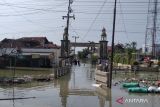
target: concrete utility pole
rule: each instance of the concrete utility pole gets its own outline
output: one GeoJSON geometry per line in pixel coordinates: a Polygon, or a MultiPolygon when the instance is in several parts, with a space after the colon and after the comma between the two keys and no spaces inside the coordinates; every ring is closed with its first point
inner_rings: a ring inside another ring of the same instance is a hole
{"type": "Polygon", "coordinates": [[[116,20],[116,10],[117,0],[115,0],[114,9],[114,13],[113,22],[113,26],[112,39],[112,47],[111,60],[110,68],[110,72],[109,75],[110,73],[109,78],[109,88],[113,87],[112,86],[112,76],[113,64],[114,50],[114,42],[115,30],[115,26],[116,22],[115,24],[116,20]]]}
{"type": "Polygon", "coordinates": [[[63,19],[67,18],[67,23],[64,34],[63,40],[67,41],[66,42],[65,45],[64,49],[65,47],[66,53],[66,57],[70,56],[69,55],[69,49],[70,51],[69,46],[69,38],[68,40],[69,32],[69,24],[70,18],[76,19],[75,18],[74,14],[73,16],[70,16],[70,13],[72,13],[71,5],[73,2],[73,0],[69,0],[68,9],[68,11],[67,16],[62,16],[63,19]]]}
{"type": "Polygon", "coordinates": [[[76,19],[75,18],[75,16],[74,15],[70,16],[70,12],[71,13],[74,11],[71,9],[71,5],[73,2],[73,0],[69,0],[68,9],[68,11],[67,16],[62,16],[63,19],[67,18],[67,26],[66,24],[67,32],[67,36],[69,36],[69,32],[68,34],[69,28],[69,24],[70,18],[76,19]]]}
{"type": "MultiPolygon", "coordinates": [[[[75,43],[76,43],[76,39],[80,38],[78,37],[80,36],[73,36],[71,37],[75,39],[75,43]]],[[[75,50],[76,46],[74,46],[74,57],[75,55],[75,50]]]]}

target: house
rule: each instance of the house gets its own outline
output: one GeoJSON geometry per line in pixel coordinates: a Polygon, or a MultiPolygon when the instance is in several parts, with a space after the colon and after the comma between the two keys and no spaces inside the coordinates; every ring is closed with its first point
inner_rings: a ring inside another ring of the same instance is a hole
{"type": "Polygon", "coordinates": [[[11,62],[12,66],[16,58],[16,66],[33,67],[51,67],[57,65],[58,65],[59,61],[60,51],[60,46],[58,46],[52,42],[48,41],[49,40],[45,37],[21,37],[23,38],[15,39],[6,39],[8,38],[3,39],[0,43],[0,55],[1,57],[4,56],[6,57],[7,65],[8,67],[10,64],[10,60],[12,60],[12,64],[11,62]]]}

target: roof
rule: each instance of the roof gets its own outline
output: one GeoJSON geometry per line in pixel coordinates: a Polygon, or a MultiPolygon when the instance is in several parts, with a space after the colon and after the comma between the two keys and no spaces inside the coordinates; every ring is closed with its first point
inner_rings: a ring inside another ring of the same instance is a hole
{"type": "Polygon", "coordinates": [[[107,49],[110,53],[112,51],[112,47],[111,46],[107,46],[107,49]]]}
{"type": "Polygon", "coordinates": [[[23,41],[34,41],[45,42],[49,42],[46,37],[21,37],[23,38],[19,38],[18,40],[23,41]]]}
{"type": "Polygon", "coordinates": [[[6,39],[8,38],[3,39],[0,43],[0,47],[7,48],[55,48],[59,49],[61,47],[59,46],[58,46],[52,42],[48,41],[49,40],[45,37],[21,37],[23,38],[15,39],[6,39]]]}

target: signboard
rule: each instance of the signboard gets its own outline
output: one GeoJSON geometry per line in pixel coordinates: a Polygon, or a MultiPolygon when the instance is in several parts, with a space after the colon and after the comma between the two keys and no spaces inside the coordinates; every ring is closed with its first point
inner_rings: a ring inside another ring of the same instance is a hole
{"type": "Polygon", "coordinates": [[[52,53],[49,55],[49,59],[53,59],[54,57],[54,53],[52,53]]]}
{"type": "Polygon", "coordinates": [[[32,54],[32,59],[36,59],[40,58],[40,54],[32,54]]]}

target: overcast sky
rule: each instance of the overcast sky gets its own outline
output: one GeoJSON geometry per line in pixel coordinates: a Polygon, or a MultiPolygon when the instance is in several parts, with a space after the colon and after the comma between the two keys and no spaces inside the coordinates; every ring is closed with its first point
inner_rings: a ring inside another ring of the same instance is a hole
{"type": "MultiPolygon", "coordinates": [[[[61,18],[67,14],[67,10],[68,0],[0,0],[0,40],[7,38],[17,38],[27,36],[45,36],[51,41],[59,45],[62,38],[64,26],[66,26],[66,19],[64,20],[61,18]]],[[[74,0],[72,5],[73,13],[76,18],[75,20],[71,19],[70,23],[70,27],[69,36],[71,41],[75,40],[71,36],[77,36],[81,37],[76,41],[81,42],[93,41],[98,42],[100,39],[101,31],[104,26],[107,31],[109,44],[111,44],[112,28],[113,18],[113,10],[114,0],[74,0]]],[[[140,47],[144,44],[144,40],[146,28],[147,17],[148,7],[148,0],[118,0],[117,7],[117,14],[116,27],[115,42],[127,43],[128,42],[135,41],[138,43],[138,47],[140,47]]]]}

